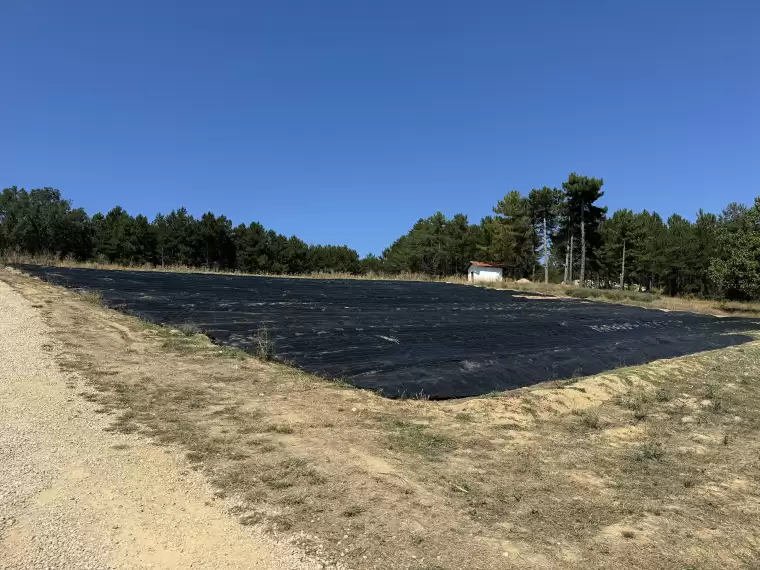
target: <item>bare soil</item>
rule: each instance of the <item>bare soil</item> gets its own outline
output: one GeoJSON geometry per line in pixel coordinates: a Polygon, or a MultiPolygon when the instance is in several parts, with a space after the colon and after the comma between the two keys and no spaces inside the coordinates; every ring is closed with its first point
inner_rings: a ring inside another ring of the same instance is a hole
{"type": "Polygon", "coordinates": [[[82,375],[89,385],[79,396],[98,405],[97,411],[110,420],[109,430],[137,434],[182,452],[230,504],[230,513],[241,523],[296,543],[307,552],[357,568],[432,570],[527,568],[748,568],[760,561],[760,342],[533,388],[458,401],[391,401],[211,344],[205,337],[151,326],[101,306],[94,300],[9,271],[0,276],[37,307],[57,341],[66,349],[57,357],[60,368],[82,375]]]}

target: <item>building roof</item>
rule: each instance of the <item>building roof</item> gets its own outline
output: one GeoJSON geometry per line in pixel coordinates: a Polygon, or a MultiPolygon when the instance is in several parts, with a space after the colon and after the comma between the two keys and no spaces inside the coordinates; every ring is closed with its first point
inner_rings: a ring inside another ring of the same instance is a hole
{"type": "Polygon", "coordinates": [[[502,269],[502,265],[497,263],[486,262],[476,261],[471,261],[470,264],[478,267],[482,267],[497,268],[502,269]]]}

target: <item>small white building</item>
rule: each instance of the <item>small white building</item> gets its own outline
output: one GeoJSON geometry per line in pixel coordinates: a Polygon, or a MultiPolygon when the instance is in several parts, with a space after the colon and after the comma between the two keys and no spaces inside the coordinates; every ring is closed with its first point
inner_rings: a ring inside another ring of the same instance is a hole
{"type": "Polygon", "coordinates": [[[503,277],[503,269],[501,265],[487,262],[471,261],[471,264],[468,270],[468,281],[472,282],[501,281],[503,277]]]}

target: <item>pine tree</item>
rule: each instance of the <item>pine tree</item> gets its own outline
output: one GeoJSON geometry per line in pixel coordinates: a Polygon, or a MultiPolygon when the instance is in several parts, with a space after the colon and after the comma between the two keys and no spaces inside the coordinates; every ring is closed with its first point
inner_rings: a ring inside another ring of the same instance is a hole
{"type": "Polygon", "coordinates": [[[571,236],[575,235],[573,225],[577,223],[580,236],[581,259],[580,264],[580,286],[586,286],[586,268],[588,257],[595,265],[596,259],[596,253],[601,243],[599,227],[605,217],[606,209],[596,206],[595,202],[605,194],[601,191],[603,180],[571,173],[567,181],[562,184],[566,197],[571,236]]]}
{"type": "Polygon", "coordinates": [[[517,191],[510,191],[493,209],[495,216],[493,220],[493,237],[490,250],[492,261],[503,264],[508,275],[517,278],[531,275],[535,266],[537,257],[536,252],[538,241],[536,230],[531,217],[530,202],[517,191]]]}
{"type": "Polygon", "coordinates": [[[528,198],[531,215],[534,226],[542,233],[542,237],[544,264],[544,282],[548,284],[549,280],[549,233],[556,231],[556,225],[559,215],[559,208],[562,198],[562,193],[557,189],[544,186],[542,189],[533,189],[530,193],[528,198]]]}

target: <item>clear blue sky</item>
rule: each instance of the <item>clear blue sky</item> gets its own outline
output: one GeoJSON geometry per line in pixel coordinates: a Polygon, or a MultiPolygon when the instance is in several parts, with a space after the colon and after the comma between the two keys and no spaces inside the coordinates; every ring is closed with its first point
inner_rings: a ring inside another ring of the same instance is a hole
{"type": "Polygon", "coordinates": [[[439,210],[449,215],[461,211],[477,222],[508,190],[559,185],[571,170],[605,178],[605,205],[692,215],[701,207],[717,212],[729,201],[751,202],[760,189],[760,2],[746,1],[393,0],[149,1],[7,1],[0,3],[0,186],[54,186],[91,213],[117,205],[149,216],[184,205],[196,216],[208,210],[231,217],[235,223],[256,220],[284,234],[296,234],[311,243],[345,243],[362,253],[379,252],[418,220],[439,210]]]}

